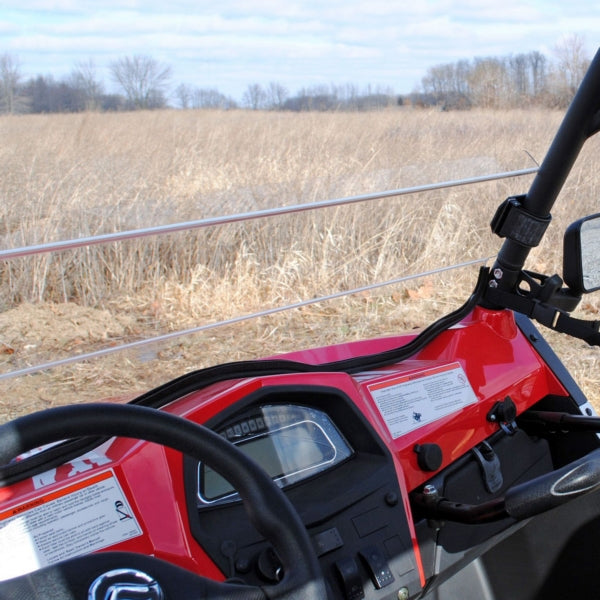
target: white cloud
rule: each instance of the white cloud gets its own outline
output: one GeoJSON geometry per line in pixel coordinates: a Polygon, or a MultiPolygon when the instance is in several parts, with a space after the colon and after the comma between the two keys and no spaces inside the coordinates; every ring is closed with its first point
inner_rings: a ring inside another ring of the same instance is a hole
{"type": "Polygon", "coordinates": [[[584,0],[502,0],[428,0],[407,3],[384,0],[291,0],[285,3],[278,0],[236,0],[206,1],[173,0],[167,5],[156,0],[113,2],[109,0],[57,0],[49,11],[47,0],[26,1],[26,5],[5,1],[0,10],[1,51],[16,53],[27,74],[52,73],[58,77],[69,73],[76,61],[92,56],[99,68],[107,70],[110,61],[127,54],[145,53],[173,66],[174,79],[194,85],[217,87],[238,98],[249,83],[281,81],[292,90],[318,82],[386,84],[401,92],[410,91],[432,65],[478,56],[498,56],[535,50],[550,51],[563,34],[579,33],[595,44],[600,26],[600,6],[584,0]]]}

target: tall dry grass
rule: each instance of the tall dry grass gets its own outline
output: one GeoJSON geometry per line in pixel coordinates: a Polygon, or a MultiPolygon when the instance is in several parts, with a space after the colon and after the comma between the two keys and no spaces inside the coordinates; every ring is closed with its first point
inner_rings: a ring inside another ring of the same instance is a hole
{"type": "MultiPolygon", "coordinates": [[[[327,199],[529,167],[541,161],[560,121],[561,113],[540,110],[443,112],[398,109],[371,113],[294,113],[167,111],[105,114],[7,116],[0,118],[0,246],[7,248],[327,199]]],[[[122,338],[172,330],[334,292],[495,253],[501,243],[489,233],[489,222],[497,205],[508,195],[526,192],[531,178],[487,183],[231,225],[10,261],[0,265],[0,307],[6,314],[25,303],[71,303],[131,318],[119,333],[104,336],[122,338]]],[[[223,349],[208,345],[206,354],[176,365],[185,370],[212,362],[379,333],[390,333],[400,326],[422,325],[461,302],[475,283],[475,269],[467,269],[317,308],[234,332],[242,340],[223,349]]],[[[565,225],[575,218],[597,210],[599,177],[594,161],[598,148],[592,141],[567,182],[547,239],[531,256],[530,267],[547,272],[560,271],[560,238],[565,225]]],[[[5,339],[0,338],[11,350],[5,369],[25,364],[44,354],[41,343],[28,353],[13,339],[5,339]]],[[[90,336],[85,343],[111,342],[90,336]]],[[[59,356],[63,350],[57,342],[51,351],[59,356]]]]}
{"type": "MultiPolygon", "coordinates": [[[[172,111],[168,112],[11,117],[0,121],[3,144],[0,150],[1,246],[13,247],[291,204],[407,186],[533,165],[526,152],[541,158],[559,115],[544,113],[469,113],[405,112],[318,114],[172,111]]],[[[509,191],[507,183],[456,190],[289,217],[69,252],[3,265],[0,300],[5,308],[24,301],[73,301],[98,306],[117,296],[155,289],[168,280],[184,284],[199,278],[248,277],[253,273],[272,287],[279,278],[284,288],[336,289],[402,273],[407,265],[421,267],[492,250],[485,231],[493,204],[509,191]]]]}

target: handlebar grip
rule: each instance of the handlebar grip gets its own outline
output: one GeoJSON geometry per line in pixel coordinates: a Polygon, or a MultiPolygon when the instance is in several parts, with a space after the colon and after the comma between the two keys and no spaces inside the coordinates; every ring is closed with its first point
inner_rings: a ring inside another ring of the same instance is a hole
{"type": "Polygon", "coordinates": [[[512,517],[516,519],[524,519],[546,511],[600,488],[600,449],[599,449],[556,470],[510,488],[505,495],[505,510],[512,517]]]}

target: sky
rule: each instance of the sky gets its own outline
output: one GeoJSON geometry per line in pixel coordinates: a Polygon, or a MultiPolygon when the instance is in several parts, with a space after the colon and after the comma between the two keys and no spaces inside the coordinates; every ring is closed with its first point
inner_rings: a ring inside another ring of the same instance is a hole
{"type": "Polygon", "coordinates": [[[361,90],[390,89],[400,94],[416,90],[430,67],[476,57],[499,57],[539,50],[551,60],[557,46],[573,35],[582,39],[590,59],[600,44],[600,2],[596,0],[214,0],[125,1],[103,0],[23,0],[19,2],[0,0],[0,55],[8,54],[17,59],[23,78],[48,74],[59,80],[69,75],[78,63],[93,61],[97,76],[108,92],[117,91],[110,74],[110,64],[121,57],[137,55],[149,56],[172,70],[172,89],[182,82],[192,87],[216,89],[238,101],[250,85],[275,82],[285,87],[291,96],[313,86],[353,84],[361,90]]]}

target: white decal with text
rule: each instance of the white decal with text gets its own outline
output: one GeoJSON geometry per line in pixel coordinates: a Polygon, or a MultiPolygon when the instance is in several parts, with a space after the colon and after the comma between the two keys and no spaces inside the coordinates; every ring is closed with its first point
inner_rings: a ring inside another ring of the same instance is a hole
{"type": "Polygon", "coordinates": [[[11,578],[66,559],[92,552],[141,535],[142,531],[113,472],[109,470],[38,497],[0,512],[0,580],[11,578]]]}
{"type": "Polygon", "coordinates": [[[399,376],[372,384],[367,386],[393,438],[397,438],[476,402],[477,398],[460,364],[453,363],[439,367],[435,367],[414,373],[399,376]]]}

